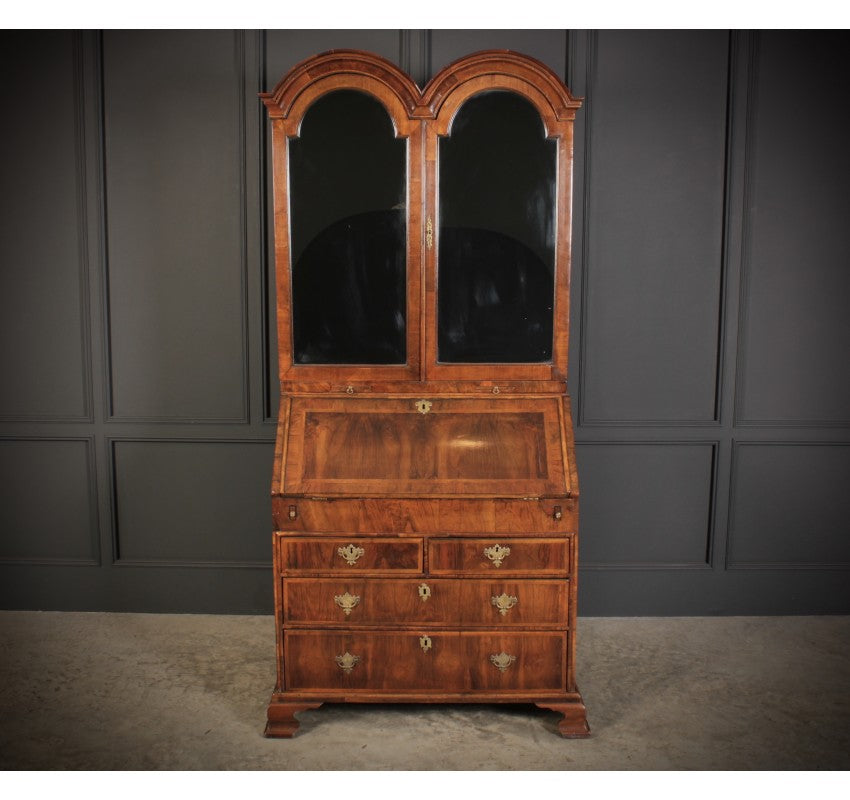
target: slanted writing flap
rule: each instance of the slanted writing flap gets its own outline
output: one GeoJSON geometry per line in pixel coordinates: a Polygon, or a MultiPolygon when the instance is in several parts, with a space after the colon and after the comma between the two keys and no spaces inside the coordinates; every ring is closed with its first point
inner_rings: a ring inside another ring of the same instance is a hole
{"type": "Polygon", "coordinates": [[[455,496],[536,497],[568,496],[571,490],[560,397],[482,398],[409,397],[399,398],[303,396],[291,398],[279,487],[282,494],[316,496],[455,496]]]}

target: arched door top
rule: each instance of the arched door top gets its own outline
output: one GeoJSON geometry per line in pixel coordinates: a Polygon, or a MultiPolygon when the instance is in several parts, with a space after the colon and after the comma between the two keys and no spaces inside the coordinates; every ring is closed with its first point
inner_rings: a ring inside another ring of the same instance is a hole
{"type": "Polygon", "coordinates": [[[394,63],[378,55],[356,50],[333,50],[309,58],[292,68],[272,91],[260,94],[271,118],[288,118],[303,111],[312,99],[334,89],[341,78],[348,88],[359,88],[398,105],[390,111],[397,113],[401,110],[411,119],[433,119],[439,117],[447,102],[455,108],[472,95],[488,89],[514,90],[530,98],[547,124],[572,121],[582,99],[574,97],[550,68],[536,59],[510,50],[486,50],[461,58],[445,67],[422,89],[394,63]]]}

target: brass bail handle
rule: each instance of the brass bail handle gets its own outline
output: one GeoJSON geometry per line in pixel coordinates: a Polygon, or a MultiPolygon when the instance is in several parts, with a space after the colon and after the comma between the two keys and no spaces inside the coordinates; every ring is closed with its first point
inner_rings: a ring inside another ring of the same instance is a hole
{"type": "Polygon", "coordinates": [[[504,651],[498,654],[492,654],[489,659],[491,663],[495,667],[501,672],[504,673],[516,660],[516,656],[506,653],[504,651]]]}
{"type": "Polygon", "coordinates": [[[505,559],[510,555],[511,551],[510,547],[497,544],[484,548],[483,553],[491,562],[496,567],[500,567],[505,559]]]}
{"type": "Polygon", "coordinates": [[[337,554],[344,559],[349,566],[353,566],[359,559],[365,555],[365,549],[352,543],[351,543],[346,546],[341,546],[337,548],[337,554]]]}
{"type": "Polygon", "coordinates": [[[347,650],[344,654],[335,656],[335,661],[345,674],[350,674],[355,665],[361,661],[361,657],[350,653],[347,650]]]}
{"type": "Polygon", "coordinates": [[[518,604],[518,597],[502,593],[500,596],[491,596],[491,605],[498,609],[500,614],[503,616],[507,615],[508,611],[518,604]]]}

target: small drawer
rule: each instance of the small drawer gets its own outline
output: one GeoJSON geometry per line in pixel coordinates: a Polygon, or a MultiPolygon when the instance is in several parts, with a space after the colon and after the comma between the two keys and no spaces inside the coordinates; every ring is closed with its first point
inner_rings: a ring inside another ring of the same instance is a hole
{"type": "Polygon", "coordinates": [[[571,538],[562,538],[526,538],[522,539],[500,538],[430,539],[429,544],[429,572],[434,575],[485,574],[495,574],[568,575],[570,567],[569,549],[571,538]]]}
{"type": "Polygon", "coordinates": [[[474,627],[507,627],[529,625],[566,628],[568,623],[568,580],[439,579],[419,580],[353,579],[340,577],[336,578],[286,578],[283,582],[283,618],[285,624],[302,626],[329,625],[352,627],[376,625],[408,625],[474,627]]]}
{"type": "Polygon", "coordinates": [[[356,692],[422,692],[429,691],[470,693],[564,691],[566,685],[567,641],[565,632],[467,632],[436,630],[420,631],[346,631],[288,630],[284,632],[285,684],[288,690],[356,692]]]}
{"type": "Polygon", "coordinates": [[[393,537],[370,538],[356,537],[294,537],[278,535],[280,572],[285,575],[310,575],[327,573],[358,574],[378,574],[382,573],[403,574],[420,574],[423,569],[423,544],[421,539],[393,537]]]}

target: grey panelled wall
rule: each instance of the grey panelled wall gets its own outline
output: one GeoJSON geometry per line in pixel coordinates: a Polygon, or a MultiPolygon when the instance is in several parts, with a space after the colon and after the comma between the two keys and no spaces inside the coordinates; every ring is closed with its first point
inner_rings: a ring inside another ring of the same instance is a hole
{"type": "Polygon", "coordinates": [[[266,118],[256,97],[297,62],[322,50],[358,47],[391,58],[422,84],[447,62],[478,49],[510,48],[539,58],[586,98],[576,128],[570,391],[576,405],[582,516],[580,608],[583,615],[850,612],[850,358],[850,151],[846,148],[850,40],[846,32],[394,30],[229,32],[211,31],[2,32],[4,132],[0,253],[0,605],[9,608],[243,612],[271,611],[269,484],[277,403],[266,118]]]}

